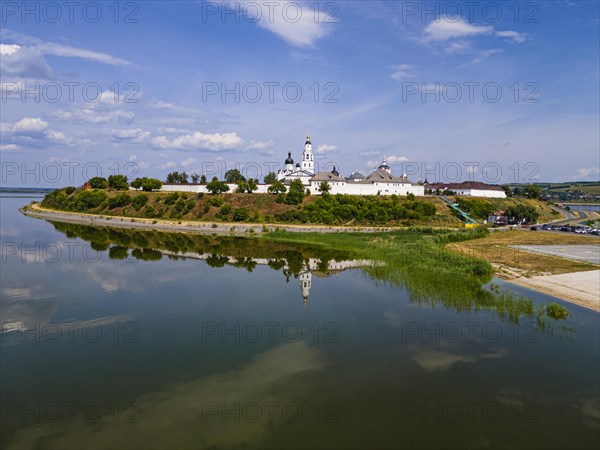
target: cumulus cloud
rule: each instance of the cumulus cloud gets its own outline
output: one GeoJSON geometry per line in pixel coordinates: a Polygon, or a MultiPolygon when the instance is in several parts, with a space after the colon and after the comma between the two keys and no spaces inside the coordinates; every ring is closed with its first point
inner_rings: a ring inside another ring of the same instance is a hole
{"type": "Polygon", "coordinates": [[[170,139],[165,136],[159,136],[152,138],[151,142],[154,147],[161,149],[194,150],[201,150],[220,151],[238,148],[243,145],[243,140],[235,133],[221,133],[207,134],[199,132],[193,132],[195,133],[183,135],[170,139]]]}
{"type": "Polygon", "coordinates": [[[449,17],[443,16],[428,24],[423,31],[423,40],[427,42],[435,41],[434,42],[446,41],[455,38],[461,38],[482,35],[490,35],[494,32],[494,28],[491,26],[480,26],[468,23],[463,18],[449,17]]]}
{"type": "Polygon", "coordinates": [[[196,163],[196,159],[194,158],[189,158],[181,162],[181,166],[184,168],[186,168],[196,163]]]}
{"type": "Polygon", "coordinates": [[[576,180],[581,180],[598,181],[599,179],[600,171],[600,167],[592,167],[588,168],[582,168],[578,169],[578,173],[574,176],[572,178],[576,180]]]}
{"type": "Polygon", "coordinates": [[[4,122],[0,123],[0,129],[3,138],[7,143],[3,145],[3,151],[14,151],[19,149],[19,145],[38,147],[48,144],[70,144],[74,142],[62,132],[49,129],[49,123],[38,117],[25,117],[13,123],[4,122]]]}
{"type": "Polygon", "coordinates": [[[336,145],[330,145],[324,144],[318,146],[315,153],[318,154],[325,154],[337,151],[337,149],[338,149],[336,145]]]}
{"type": "Polygon", "coordinates": [[[511,30],[507,30],[497,31],[492,25],[479,25],[470,23],[459,17],[441,16],[428,24],[423,31],[420,40],[421,43],[430,44],[441,44],[445,45],[444,53],[451,54],[460,54],[469,52],[471,49],[471,44],[468,39],[483,36],[494,36],[502,38],[510,42],[519,44],[524,43],[527,39],[527,34],[511,30]]]}
{"type": "Polygon", "coordinates": [[[399,65],[394,65],[391,67],[392,71],[391,78],[397,81],[404,81],[408,79],[414,79],[416,75],[415,70],[413,65],[407,64],[401,64],[399,65]]]}
{"type": "MultiPolygon", "coordinates": [[[[270,6],[268,2],[254,2],[248,1],[244,3],[251,3],[256,6],[243,8],[250,20],[256,21],[258,26],[268,30],[295,47],[309,47],[314,45],[315,41],[324,37],[330,33],[333,25],[338,20],[325,11],[320,10],[316,16],[309,3],[289,1],[282,1],[270,6]],[[273,8],[271,15],[269,9],[273,8]]],[[[230,2],[227,7],[233,8],[238,3],[239,9],[239,2],[230,2]]]]}

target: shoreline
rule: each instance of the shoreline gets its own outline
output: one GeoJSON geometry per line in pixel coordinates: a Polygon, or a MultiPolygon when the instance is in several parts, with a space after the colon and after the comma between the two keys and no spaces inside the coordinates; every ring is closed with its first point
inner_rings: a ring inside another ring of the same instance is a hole
{"type": "MultiPolygon", "coordinates": [[[[88,225],[114,227],[118,228],[154,230],[168,232],[177,232],[244,236],[261,234],[267,232],[278,231],[327,233],[356,232],[375,233],[404,229],[399,227],[350,227],[306,225],[223,223],[215,222],[216,227],[210,222],[169,221],[165,220],[140,218],[133,218],[122,216],[111,216],[50,210],[35,203],[20,209],[23,214],[35,218],[88,225]]],[[[530,289],[559,298],[568,302],[600,312],[600,283],[596,283],[600,276],[600,270],[573,272],[557,275],[543,275],[528,277],[524,277],[517,271],[512,271],[508,274],[500,270],[493,264],[495,271],[494,276],[504,280],[530,289]],[[583,285],[584,289],[579,288],[583,285]]]]}
{"type": "Polygon", "coordinates": [[[555,275],[540,275],[528,277],[518,276],[508,276],[500,272],[496,272],[495,276],[500,279],[531,289],[537,292],[543,293],[586,308],[600,313],[600,268],[596,270],[573,272],[555,275]]]}
{"type": "Polygon", "coordinates": [[[250,234],[261,234],[267,232],[279,231],[302,232],[331,233],[349,232],[368,233],[386,232],[405,229],[405,227],[353,227],[318,225],[263,224],[254,224],[235,222],[216,222],[182,221],[159,219],[135,218],[124,216],[113,216],[53,210],[41,207],[38,203],[34,203],[20,209],[23,214],[28,216],[42,219],[99,226],[106,226],[131,229],[147,229],[171,232],[185,232],[236,235],[246,236],[250,234]]]}

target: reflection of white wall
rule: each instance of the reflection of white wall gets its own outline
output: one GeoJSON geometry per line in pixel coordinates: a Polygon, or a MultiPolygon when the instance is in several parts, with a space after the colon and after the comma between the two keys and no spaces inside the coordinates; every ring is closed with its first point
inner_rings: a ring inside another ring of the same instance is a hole
{"type": "MultiPolygon", "coordinates": [[[[312,285],[312,272],[333,271],[341,271],[352,268],[364,267],[376,265],[382,263],[369,260],[344,260],[340,261],[332,260],[328,261],[327,268],[321,267],[321,260],[317,258],[310,258],[299,275],[299,279],[302,296],[306,304],[312,285]]],[[[226,258],[228,264],[234,264],[240,262],[253,262],[259,265],[267,265],[271,262],[276,261],[275,259],[261,258],[245,258],[241,260],[231,256],[223,255],[217,255],[221,258],[226,258]]],[[[174,253],[176,252],[161,251],[163,255],[205,260],[214,255],[205,253],[203,254],[192,252],[174,253]]],[[[284,273],[290,269],[287,263],[282,269],[284,273]]]]}

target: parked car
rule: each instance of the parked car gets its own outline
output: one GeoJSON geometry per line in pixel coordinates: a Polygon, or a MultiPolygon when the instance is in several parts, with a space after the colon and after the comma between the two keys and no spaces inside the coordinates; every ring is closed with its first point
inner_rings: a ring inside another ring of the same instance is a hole
{"type": "Polygon", "coordinates": [[[537,231],[538,229],[538,227],[536,226],[531,226],[530,229],[532,231],[537,231]]]}

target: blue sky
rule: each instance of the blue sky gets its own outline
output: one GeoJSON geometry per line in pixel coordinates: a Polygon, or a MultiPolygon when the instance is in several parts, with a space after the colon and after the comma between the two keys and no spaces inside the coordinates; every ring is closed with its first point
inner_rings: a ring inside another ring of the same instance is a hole
{"type": "Polygon", "coordinates": [[[330,170],[335,165],[342,174],[370,171],[386,155],[395,173],[406,172],[411,180],[450,181],[474,179],[492,182],[599,180],[599,151],[599,1],[483,2],[357,2],[170,2],[81,2],[71,10],[63,2],[3,2],[1,22],[2,132],[1,136],[2,186],[80,184],[88,177],[115,173],[164,178],[170,170],[212,174],[238,166],[250,177],[281,166],[290,148],[295,159],[300,159],[306,133],[310,131],[319,169],[330,170]]]}

